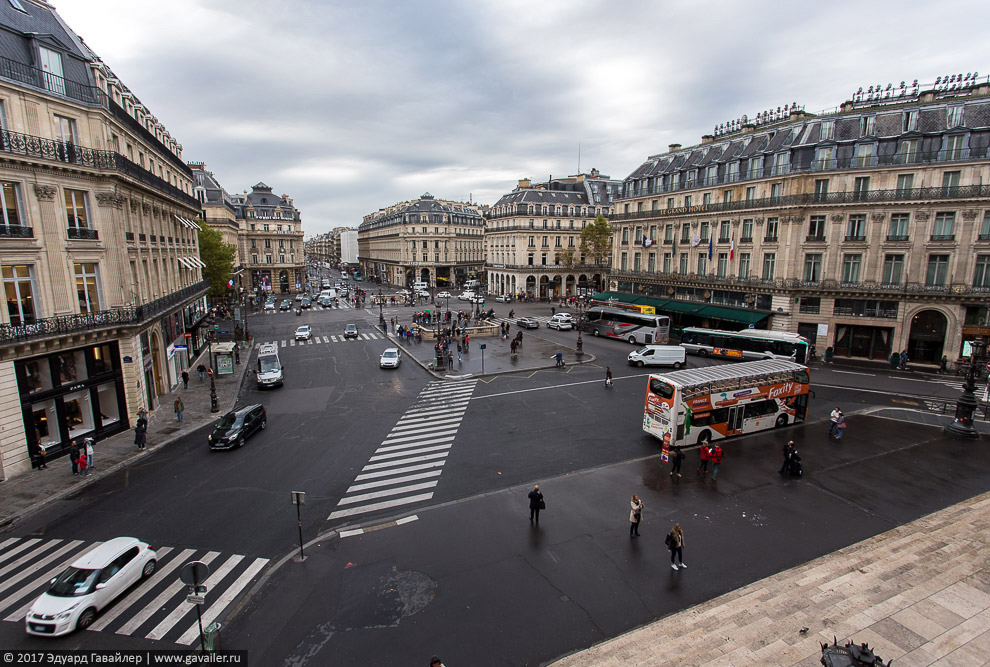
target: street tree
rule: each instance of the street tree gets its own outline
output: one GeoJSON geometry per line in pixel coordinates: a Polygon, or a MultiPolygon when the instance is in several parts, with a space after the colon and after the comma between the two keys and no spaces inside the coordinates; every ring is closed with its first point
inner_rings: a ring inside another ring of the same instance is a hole
{"type": "Polygon", "coordinates": [[[557,263],[562,264],[569,269],[573,268],[576,262],[577,253],[576,252],[576,248],[572,247],[567,247],[556,254],[557,263]]]}
{"type": "Polygon", "coordinates": [[[585,256],[590,257],[596,266],[602,266],[604,258],[610,255],[611,250],[612,232],[611,225],[603,215],[599,214],[594,221],[586,226],[581,233],[580,249],[585,256]]]}
{"type": "Polygon", "coordinates": [[[199,221],[201,229],[198,233],[200,260],[207,265],[202,270],[202,275],[210,284],[208,295],[215,298],[222,299],[227,291],[227,283],[233,274],[237,251],[234,246],[223,242],[220,232],[199,221]]]}

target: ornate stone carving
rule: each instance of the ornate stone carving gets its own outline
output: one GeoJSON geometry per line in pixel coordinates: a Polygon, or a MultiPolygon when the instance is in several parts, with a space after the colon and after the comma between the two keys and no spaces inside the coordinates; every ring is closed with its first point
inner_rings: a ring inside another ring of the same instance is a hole
{"type": "Polygon", "coordinates": [[[843,222],[844,216],[841,214],[832,214],[830,218],[832,222],[839,223],[843,222]]]}
{"type": "Polygon", "coordinates": [[[152,206],[152,214],[155,219],[157,219],[161,213],[161,209],[157,206],[152,206]]]}
{"type": "Polygon", "coordinates": [[[740,223],[740,219],[738,217],[736,218],[732,218],[730,222],[731,222],[731,226],[734,228],[738,227],[740,223]]]}
{"type": "Polygon", "coordinates": [[[695,220],[690,223],[691,230],[699,229],[700,223],[698,220],[695,220]]]}
{"type": "Polygon", "coordinates": [[[926,222],[930,217],[930,213],[926,211],[919,211],[915,213],[915,219],[920,222],[926,222]]]}
{"type": "Polygon", "coordinates": [[[151,213],[151,208],[150,204],[142,202],[141,205],[143,214],[146,215],[150,215],[151,213]]]}
{"type": "Polygon", "coordinates": [[[99,206],[104,207],[111,207],[113,208],[122,209],[126,200],[121,196],[114,193],[97,193],[96,196],[99,206]]]}
{"type": "Polygon", "coordinates": [[[37,198],[43,201],[53,201],[57,193],[57,189],[55,186],[38,184],[34,184],[34,191],[37,198]]]}
{"type": "Polygon", "coordinates": [[[978,215],[978,211],[973,209],[967,209],[962,212],[963,219],[967,221],[971,221],[975,219],[978,215]]]}
{"type": "Polygon", "coordinates": [[[133,200],[130,200],[130,208],[131,212],[135,214],[138,212],[139,208],[139,203],[133,200]]]}
{"type": "Polygon", "coordinates": [[[764,223],[764,218],[762,217],[756,217],[758,218],[754,218],[754,223],[755,221],[756,226],[762,226],[764,223]]]}
{"type": "Polygon", "coordinates": [[[871,219],[875,222],[883,222],[886,217],[886,212],[875,212],[871,214],[871,219]]]}

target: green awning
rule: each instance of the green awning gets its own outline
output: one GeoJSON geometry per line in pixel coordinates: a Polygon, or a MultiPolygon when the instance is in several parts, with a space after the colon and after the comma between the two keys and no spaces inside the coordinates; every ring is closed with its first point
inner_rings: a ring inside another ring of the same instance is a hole
{"type": "Polygon", "coordinates": [[[718,306],[706,306],[696,313],[699,316],[745,324],[754,324],[767,318],[768,314],[755,311],[718,306]]]}
{"type": "Polygon", "coordinates": [[[670,300],[663,304],[657,308],[657,312],[673,312],[693,315],[697,315],[701,311],[707,307],[705,304],[674,300],[670,300]]]}
{"type": "Polygon", "coordinates": [[[591,299],[595,301],[604,302],[611,300],[624,303],[634,303],[640,298],[634,295],[612,292],[604,292],[593,295],[591,299]]]}

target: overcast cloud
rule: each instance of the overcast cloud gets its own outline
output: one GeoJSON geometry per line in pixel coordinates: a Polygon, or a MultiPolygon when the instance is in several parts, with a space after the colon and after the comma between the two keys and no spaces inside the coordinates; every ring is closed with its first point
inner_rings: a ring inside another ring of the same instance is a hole
{"type": "Polygon", "coordinates": [[[583,2],[463,1],[181,0],[57,0],[58,12],[182,144],[185,160],[204,161],[230,193],[241,192],[261,180],[295,199],[307,237],[340,226],[356,227],[365,214],[428,191],[441,198],[492,204],[524,177],[539,179],[577,173],[580,143],[580,168],[622,178],[670,143],[695,144],[718,123],[797,101],[812,112],[838,106],[861,87],[918,79],[925,84],[946,73],[990,72],[984,36],[990,4],[982,2],[583,2]]]}

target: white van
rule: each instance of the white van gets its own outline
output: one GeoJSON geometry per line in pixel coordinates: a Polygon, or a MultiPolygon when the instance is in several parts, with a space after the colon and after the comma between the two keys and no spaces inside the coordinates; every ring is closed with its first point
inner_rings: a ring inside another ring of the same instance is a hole
{"type": "Polygon", "coordinates": [[[686,349],[678,345],[646,345],[637,350],[630,353],[627,358],[629,364],[640,367],[647,366],[671,366],[676,370],[686,365],[686,349]]]}
{"type": "Polygon", "coordinates": [[[337,291],[332,288],[327,289],[323,289],[319,295],[318,299],[325,299],[323,298],[333,299],[337,298],[337,291]]]}
{"type": "Polygon", "coordinates": [[[465,290],[477,290],[481,284],[479,280],[473,279],[474,280],[469,280],[465,282],[464,287],[465,290]]]}
{"type": "Polygon", "coordinates": [[[284,377],[281,363],[278,354],[278,346],[274,343],[267,343],[260,346],[258,355],[257,366],[257,384],[259,389],[267,387],[282,386],[284,377]]]}
{"type": "Polygon", "coordinates": [[[413,282],[413,292],[428,291],[428,284],[425,282],[413,282]]]}

